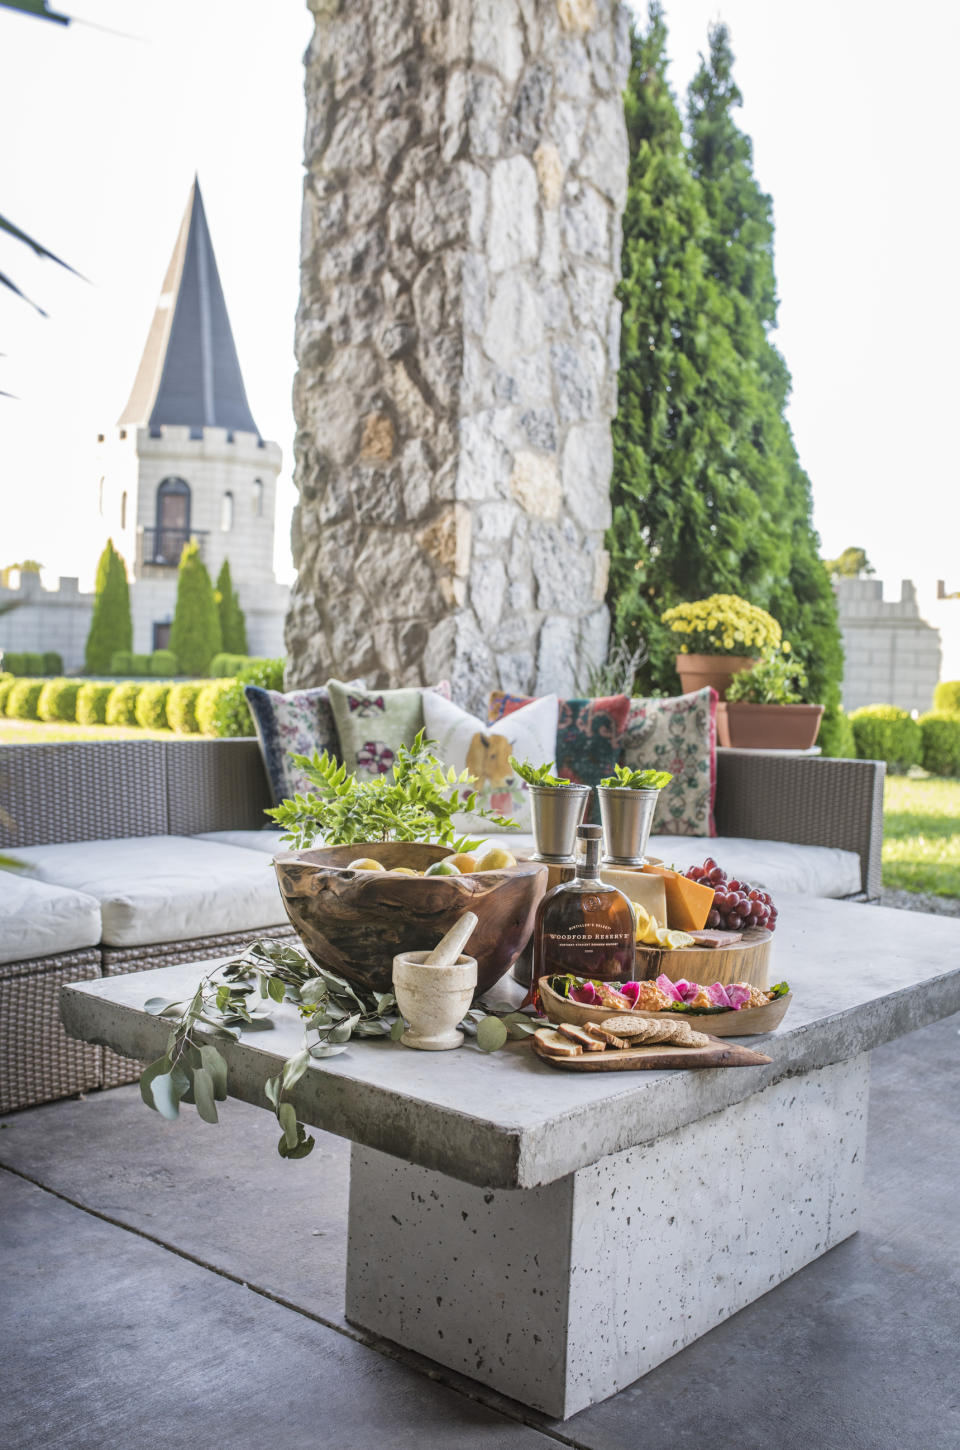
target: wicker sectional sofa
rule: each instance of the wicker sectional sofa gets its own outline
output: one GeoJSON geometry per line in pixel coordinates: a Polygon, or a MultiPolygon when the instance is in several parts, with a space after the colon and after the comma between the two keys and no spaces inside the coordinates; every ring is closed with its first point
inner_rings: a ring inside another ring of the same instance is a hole
{"type": "MultiPolygon", "coordinates": [[[[0,746],[0,849],[23,861],[21,872],[0,872],[0,1112],[136,1078],[138,1068],[108,1050],[72,1041],[61,1031],[57,1007],[59,986],[67,982],[226,954],[258,936],[290,936],[271,865],[278,837],[264,826],[269,791],[256,740],[218,740],[93,742],[0,746]]],[[[651,851],[686,865],[711,852],[732,871],[778,890],[870,900],[879,896],[884,766],[874,762],[781,757],[722,750],[718,755],[715,840],[652,837],[651,851]]],[[[510,844],[523,847],[530,838],[516,837],[510,844]]]]}

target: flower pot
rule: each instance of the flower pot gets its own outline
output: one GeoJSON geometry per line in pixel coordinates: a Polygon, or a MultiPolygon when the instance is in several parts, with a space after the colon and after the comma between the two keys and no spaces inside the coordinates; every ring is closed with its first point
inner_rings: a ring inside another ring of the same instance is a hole
{"type": "Polygon", "coordinates": [[[735,674],[753,667],[757,662],[756,658],[732,655],[677,654],[676,666],[684,693],[690,693],[710,686],[716,690],[722,702],[725,698],[726,690],[735,674]]]}
{"type": "Polygon", "coordinates": [[[747,749],[807,750],[815,743],[824,709],[821,705],[797,704],[786,705],[721,702],[717,712],[717,733],[719,746],[747,749]]]}
{"type": "Polygon", "coordinates": [[[597,786],[603,835],[603,865],[642,866],[660,791],[655,789],[639,789],[597,786]]]}
{"type": "Polygon", "coordinates": [[[576,833],[588,805],[591,788],[586,785],[572,784],[568,786],[530,786],[531,817],[535,848],[532,859],[551,864],[572,864],[576,862],[576,833]]]}

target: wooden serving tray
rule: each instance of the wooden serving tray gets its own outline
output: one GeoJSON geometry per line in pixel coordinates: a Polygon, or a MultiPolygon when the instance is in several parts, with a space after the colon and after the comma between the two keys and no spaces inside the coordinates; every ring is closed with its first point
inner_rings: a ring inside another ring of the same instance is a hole
{"type": "Polygon", "coordinates": [[[772,934],[768,929],[754,928],[744,932],[741,940],[726,948],[687,947],[676,950],[638,944],[636,948],[636,977],[641,980],[654,980],[663,972],[674,981],[680,977],[702,983],[718,981],[725,985],[734,982],[744,982],[765,990],[769,985],[768,979],[772,934]]]}
{"type": "Polygon", "coordinates": [[[558,1068],[581,1072],[647,1070],[674,1068],[686,1069],[720,1067],[757,1066],[769,1064],[772,1060],[769,1056],[735,1044],[728,1045],[713,1037],[708,1047],[683,1048],[672,1044],[653,1044],[624,1049],[607,1048],[604,1052],[583,1052],[580,1056],[566,1057],[553,1056],[543,1049],[535,1036],[531,1039],[535,1053],[543,1060],[558,1068]]]}
{"type": "MultiPolygon", "coordinates": [[[[792,991],[765,1006],[718,1013],[701,1014],[636,1011],[630,1008],[630,1015],[654,1019],[684,1020],[695,1030],[707,1032],[714,1037],[754,1035],[773,1031],[783,1019],[792,999],[792,991]]],[[[540,1003],[545,1014],[552,1022],[565,1022],[581,1026],[589,1022],[598,1023],[617,1016],[616,1009],[592,1006],[574,1002],[557,994],[541,979],[539,987],[540,1003]]]]}

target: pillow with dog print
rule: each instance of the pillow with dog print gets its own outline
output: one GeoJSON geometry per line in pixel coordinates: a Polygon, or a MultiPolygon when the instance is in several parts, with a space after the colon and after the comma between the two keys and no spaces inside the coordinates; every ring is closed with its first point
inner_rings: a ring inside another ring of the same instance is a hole
{"type": "MultiPolygon", "coordinates": [[[[437,753],[445,766],[453,766],[458,773],[466,768],[477,780],[478,805],[513,819],[517,831],[529,832],[532,826],[526,783],[515,775],[510,765],[511,754],[536,766],[554,761],[557,742],[558,696],[546,695],[517,710],[490,727],[484,721],[435,694],[423,692],[424,723],[428,737],[437,743],[437,753]]],[[[491,823],[474,814],[460,813],[454,820],[457,829],[469,834],[490,834],[491,823]]]]}

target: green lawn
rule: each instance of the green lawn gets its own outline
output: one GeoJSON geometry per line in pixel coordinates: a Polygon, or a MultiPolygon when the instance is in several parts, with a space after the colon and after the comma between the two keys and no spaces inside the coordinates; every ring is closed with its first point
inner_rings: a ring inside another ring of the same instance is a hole
{"type": "Polygon", "coordinates": [[[135,726],[128,727],[99,725],[89,726],[67,723],[50,724],[42,722],[0,718],[0,743],[30,743],[83,740],[116,740],[149,738],[160,739],[179,739],[172,730],[145,730],[135,726]]]}
{"type": "Polygon", "coordinates": [[[885,825],[883,851],[883,883],[885,887],[945,896],[960,896],[960,780],[933,777],[887,776],[885,790],[885,825]]]}

